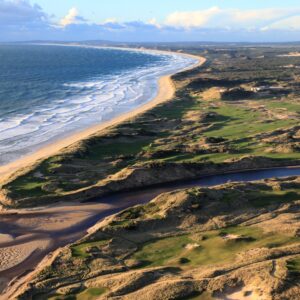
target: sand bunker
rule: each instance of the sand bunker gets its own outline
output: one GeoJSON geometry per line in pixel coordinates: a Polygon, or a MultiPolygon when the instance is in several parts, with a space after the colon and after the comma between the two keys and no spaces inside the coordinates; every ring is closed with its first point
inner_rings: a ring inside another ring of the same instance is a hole
{"type": "Polygon", "coordinates": [[[189,250],[193,250],[200,247],[200,245],[196,243],[192,244],[187,244],[185,247],[185,249],[189,250]]]}
{"type": "Polygon", "coordinates": [[[264,300],[265,298],[257,293],[252,287],[242,287],[240,288],[232,289],[232,291],[225,291],[216,295],[216,300],[264,300]]]}

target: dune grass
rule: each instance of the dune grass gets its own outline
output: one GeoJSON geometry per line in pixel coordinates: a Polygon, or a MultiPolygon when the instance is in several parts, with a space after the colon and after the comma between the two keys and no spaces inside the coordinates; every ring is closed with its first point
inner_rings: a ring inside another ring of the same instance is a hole
{"type": "Polygon", "coordinates": [[[300,200],[300,193],[299,189],[287,189],[289,190],[279,191],[256,191],[250,192],[248,193],[249,203],[250,203],[255,207],[259,208],[260,207],[265,207],[271,204],[288,203],[296,200],[300,200]]]}
{"type": "Polygon", "coordinates": [[[197,293],[196,295],[190,296],[184,299],[185,300],[212,300],[216,299],[212,297],[211,293],[207,292],[202,292],[204,293],[197,293]]]}
{"type": "Polygon", "coordinates": [[[290,272],[293,275],[298,277],[300,274],[300,257],[297,257],[297,258],[289,260],[288,262],[287,260],[287,268],[290,272]]]}
{"type": "Polygon", "coordinates": [[[94,300],[99,299],[97,298],[107,292],[107,289],[105,288],[89,288],[80,293],[81,294],[76,295],[76,300],[94,300]]]}

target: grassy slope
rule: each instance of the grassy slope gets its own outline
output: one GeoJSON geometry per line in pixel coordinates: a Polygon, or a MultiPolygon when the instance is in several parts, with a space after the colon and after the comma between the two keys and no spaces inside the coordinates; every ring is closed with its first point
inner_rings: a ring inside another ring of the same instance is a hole
{"type": "Polygon", "coordinates": [[[291,243],[299,242],[300,238],[293,238],[274,233],[270,234],[264,234],[260,228],[250,227],[239,227],[238,226],[218,231],[203,232],[204,241],[195,241],[192,234],[162,239],[145,244],[133,257],[146,263],[144,265],[149,267],[156,266],[175,266],[183,268],[193,268],[198,266],[202,266],[223,263],[228,263],[234,261],[236,254],[243,251],[261,247],[277,247],[291,243]],[[241,241],[226,241],[221,236],[226,233],[240,235],[249,238],[241,241]],[[196,243],[200,245],[192,250],[185,249],[186,245],[196,243]]]}

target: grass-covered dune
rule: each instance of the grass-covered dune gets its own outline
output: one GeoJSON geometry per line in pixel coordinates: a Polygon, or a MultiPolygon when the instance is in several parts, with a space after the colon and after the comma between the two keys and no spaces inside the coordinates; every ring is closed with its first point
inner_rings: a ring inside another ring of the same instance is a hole
{"type": "Polygon", "coordinates": [[[172,76],[177,90],[173,99],[117,126],[109,128],[65,149],[56,155],[37,163],[32,167],[19,171],[7,181],[2,183],[0,201],[4,207],[20,207],[40,205],[62,200],[85,200],[113,192],[165,182],[197,177],[203,175],[229,171],[298,164],[300,159],[300,129],[299,122],[300,102],[299,98],[300,58],[280,55],[291,52],[289,48],[260,47],[254,48],[211,48],[185,50],[190,53],[207,57],[207,61],[204,66],[172,76]]]}
{"type": "Polygon", "coordinates": [[[180,190],[160,195],[149,203],[129,208],[102,221],[90,230],[90,234],[81,240],[56,252],[31,278],[30,284],[19,289],[15,299],[50,299],[54,300],[79,299],[141,299],[158,300],[181,299],[245,299],[259,299],[270,300],[299,299],[300,249],[299,224],[300,178],[269,180],[250,183],[232,183],[213,188],[199,188],[180,190]]]}

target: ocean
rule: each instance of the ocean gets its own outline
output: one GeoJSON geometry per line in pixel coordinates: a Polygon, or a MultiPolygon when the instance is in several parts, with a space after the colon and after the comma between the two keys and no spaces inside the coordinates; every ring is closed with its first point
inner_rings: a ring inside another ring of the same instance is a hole
{"type": "Polygon", "coordinates": [[[109,120],[119,115],[130,111],[146,103],[156,96],[158,89],[158,79],[164,75],[172,74],[196,63],[193,58],[175,54],[171,55],[144,51],[124,50],[109,48],[103,48],[49,45],[0,45],[0,165],[7,164],[33,152],[46,145],[69,135],[109,120]]]}

